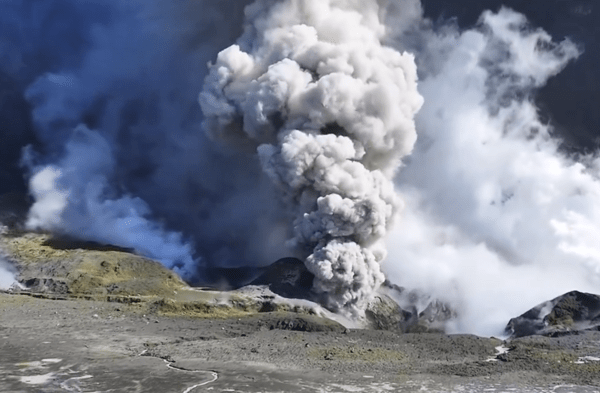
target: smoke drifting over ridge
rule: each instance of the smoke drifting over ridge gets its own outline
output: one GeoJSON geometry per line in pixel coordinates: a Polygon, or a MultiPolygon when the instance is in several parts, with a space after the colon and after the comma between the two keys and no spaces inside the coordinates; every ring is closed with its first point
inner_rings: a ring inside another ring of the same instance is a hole
{"type": "Polygon", "coordinates": [[[247,27],[239,43],[222,51],[213,66],[199,99],[206,118],[205,127],[212,135],[223,140],[256,145],[263,170],[279,188],[283,210],[288,214],[293,234],[287,245],[305,261],[307,267],[316,277],[315,290],[325,295],[324,300],[331,310],[349,309],[360,312],[373,293],[385,280],[378,264],[387,256],[382,241],[401,205],[391,181],[401,157],[411,152],[416,138],[413,117],[423,102],[416,89],[416,68],[412,56],[381,45],[385,29],[380,20],[381,10],[375,1],[341,2],[308,0],[303,1],[257,1],[247,9],[247,27]]]}
{"type": "MultiPolygon", "coordinates": [[[[4,14],[7,21],[23,19],[8,36],[16,38],[8,43],[7,57],[11,60],[3,71],[18,82],[23,82],[23,96],[29,101],[37,139],[43,144],[43,149],[24,151],[24,162],[31,172],[30,187],[35,203],[31,210],[28,225],[76,236],[134,248],[140,253],[157,258],[189,279],[194,278],[201,257],[193,252],[192,237],[219,237],[224,240],[208,242],[207,254],[224,254],[220,249],[229,250],[230,254],[243,254],[244,246],[232,246],[238,239],[229,240],[224,233],[231,230],[226,217],[232,209],[242,210],[240,203],[222,192],[228,189],[236,189],[238,198],[246,192],[253,198],[254,190],[244,190],[239,180],[253,175],[237,162],[216,155],[200,131],[201,116],[196,97],[202,85],[206,64],[216,53],[218,47],[224,47],[239,34],[236,25],[241,25],[243,3],[210,1],[170,3],[166,1],[144,2],[109,1],[102,6],[95,3],[60,1],[30,1],[5,4],[9,12],[4,14]],[[53,40],[62,45],[52,47],[57,53],[46,54],[47,46],[29,48],[42,37],[23,35],[36,28],[22,29],[29,24],[42,26],[56,36],[53,40]],[[17,64],[30,58],[44,60],[37,75],[28,75],[29,67],[17,64]],[[239,17],[220,29],[219,24],[226,15],[225,8],[239,17]],[[225,180],[216,174],[220,172],[240,174],[225,180]],[[68,23],[71,19],[81,21],[75,25],[68,23]]],[[[218,264],[228,262],[214,258],[218,264]]]]}
{"type": "Polygon", "coordinates": [[[476,28],[460,29],[451,21],[432,22],[423,17],[419,1],[257,1],[245,10],[241,1],[105,1],[31,1],[0,2],[0,80],[5,98],[0,108],[3,139],[16,134],[17,146],[33,145],[22,154],[34,203],[28,225],[131,248],[158,259],[190,280],[201,280],[204,268],[212,266],[265,265],[291,253],[306,259],[330,308],[359,305],[382,280],[379,264],[385,257],[384,236],[390,250],[382,268],[394,283],[426,291],[451,302],[462,315],[454,329],[490,335],[510,318],[537,303],[572,289],[595,291],[600,275],[598,162],[593,154],[577,161],[562,154],[552,128],[541,120],[532,98],[547,80],[584,53],[577,43],[552,41],[546,33],[528,26],[524,17],[507,9],[484,14],[476,28]],[[416,84],[414,57],[420,81],[416,84]],[[404,166],[395,173],[401,157],[404,166]],[[395,192],[389,179],[395,175],[395,192]]]}

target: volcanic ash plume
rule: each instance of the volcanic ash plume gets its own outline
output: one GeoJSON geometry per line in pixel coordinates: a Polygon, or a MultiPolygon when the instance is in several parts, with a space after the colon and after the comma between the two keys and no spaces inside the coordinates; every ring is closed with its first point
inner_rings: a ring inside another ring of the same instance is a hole
{"type": "Polygon", "coordinates": [[[246,9],[247,25],[237,43],[220,52],[210,71],[200,96],[200,103],[205,116],[205,128],[213,138],[237,147],[256,149],[263,170],[279,190],[283,207],[290,215],[292,237],[286,243],[299,257],[304,258],[307,267],[316,277],[314,288],[329,308],[357,313],[384,279],[379,263],[387,256],[382,241],[402,203],[394,189],[392,179],[402,157],[410,153],[416,140],[413,118],[423,101],[416,88],[416,68],[412,55],[399,52],[380,43],[386,29],[382,21],[386,10],[377,1],[289,0],[279,2],[259,0],[246,9]]]}

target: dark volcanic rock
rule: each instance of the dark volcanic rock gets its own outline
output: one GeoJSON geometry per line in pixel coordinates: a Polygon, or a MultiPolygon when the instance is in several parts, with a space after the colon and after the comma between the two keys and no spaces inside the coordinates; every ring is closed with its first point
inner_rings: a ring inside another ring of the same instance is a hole
{"type": "MultiPolygon", "coordinates": [[[[402,332],[421,332],[442,331],[445,321],[455,316],[454,312],[444,304],[429,297],[405,290],[386,281],[379,293],[370,301],[365,312],[366,319],[371,328],[378,330],[384,330],[402,332]]],[[[286,298],[297,298],[318,301],[318,297],[312,291],[314,276],[298,258],[283,258],[266,268],[264,272],[249,285],[267,285],[272,292],[286,298]]]]}
{"type": "Polygon", "coordinates": [[[558,325],[570,325],[574,323],[585,322],[596,324],[600,323],[600,296],[581,292],[574,291],[560,297],[553,309],[547,318],[549,324],[553,326],[558,325]]]}
{"type": "MultiPolygon", "coordinates": [[[[402,332],[421,332],[442,331],[444,322],[455,316],[454,312],[444,304],[424,295],[420,295],[415,292],[409,292],[387,281],[382,287],[379,293],[370,301],[365,312],[366,319],[371,328],[378,330],[384,330],[402,332]]],[[[312,292],[314,276],[298,258],[283,258],[271,265],[256,279],[249,285],[267,285],[271,291],[283,297],[306,299],[318,301],[318,297],[312,292]]]]}
{"type": "Polygon", "coordinates": [[[430,332],[444,332],[446,322],[457,317],[456,312],[445,303],[417,291],[410,291],[386,281],[380,289],[380,293],[370,303],[366,311],[366,316],[373,329],[380,330],[393,330],[407,333],[430,332]]]}
{"type": "Polygon", "coordinates": [[[288,298],[296,298],[307,299],[311,297],[314,275],[308,271],[303,262],[295,258],[282,258],[271,265],[257,278],[249,284],[252,285],[268,285],[271,291],[281,296],[288,298]]]}
{"type": "Polygon", "coordinates": [[[347,329],[337,322],[311,315],[300,315],[292,313],[287,313],[287,315],[282,316],[273,321],[269,326],[270,330],[284,330],[308,332],[343,332],[347,329]]]}
{"type": "Polygon", "coordinates": [[[69,289],[68,283],[62,280],[58,280],[51,278],[32,278],[24,281],[23,283],[29,290],[38,293],[46,293],[61,294],[63,295],[68,293],[69,289]]]}
{"type": "Polygon", "coordinates": [[[600,296],[576,291],[572,291],[549,301],[540,304],[518,317],[514,318],[509,321],[505,330],[512,338],[535,335],[557,336],[576,333],[577,331],[600,327],[600,296]]]}
{"type": "Polygon", "coordinates": [[[457,312],[447,304],[438,300],[432,300],[423,311],[420,312],[418,321],[420,326],[424,326],[429,331],[443,331],[445,323],[457,317],[457,312]]]}

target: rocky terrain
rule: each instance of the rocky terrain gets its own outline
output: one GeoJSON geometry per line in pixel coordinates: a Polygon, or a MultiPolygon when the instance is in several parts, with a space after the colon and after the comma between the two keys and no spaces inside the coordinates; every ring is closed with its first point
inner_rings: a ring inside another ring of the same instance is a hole
{"type": "Polygon", "coordinates": [[[283,260],[259,273],[248,286],[228,291],[190,287],[175,274],[163,268],[160,264],[115,247],[56,238],[48,234],[13,231],[4,231],[0,246],[22,285],[0,293],[0,384],[3,392],[222,392],[357,392],[412,391],[449,392],[453,391],[600,392],[600,334],[598,330],[600,297],[573,292],[538,306],[507,324],[507,339],[443,334],[443,321],[454,316],[453,310],[433,299],[420,311],[406,299],[418,297],[388,283],[368,309],[366,322],[351,322],[318,307],[310,298],[311,277],[296,260],[283,260]]]}

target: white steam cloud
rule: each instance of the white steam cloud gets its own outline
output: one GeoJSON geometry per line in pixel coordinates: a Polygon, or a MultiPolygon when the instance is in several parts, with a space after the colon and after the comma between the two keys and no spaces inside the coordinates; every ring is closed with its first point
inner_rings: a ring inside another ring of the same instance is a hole
{"type": "Polygon", "coordinates": [[[425,104],[417,119],[419,141],[407,165],[397,178],[398,189],[406,199],[407,208],[403,220],[389,237],[392,248],[385,268],[392,280],[403,285],[420,288],[450,302],[460,314],[454,330],[484,334],[500,334],[507,320],[540,302],[574,289],[596,292],[600,281],[600,249],[595,236],[600,228],[600,184],[594,159],[588,160],[589,165],[574,161],[559,152],[558,141],[550,137],[551,127],[542,123],[530,94],[580,54],[576,46],[568,40],[556,44],[544,31],[528,28],[525,17],[505,8],[496,13],[484,12],[477,29],[461,32],[451,30],[431,38],[429,45],[445,55],[437,57],[437,69],[421,81],[419,89],[425,98],[425,104]]]}
{"type": "Polygon", "coordinates": [[[4,258],[0,256],[0,290],[8,290],[13,287],[19,285],[16,278],[14,270],[10,264],[4,260],[4,258]]]}
{"type": "Polygon", "coordinates": [[[305,261],[307,268],[316,276],[315,291],[324,295],[325,304],[332,309],[359,312],[384,280],[379,264],[387,256],[382,241],[402,204],[393,188],[392,179],[401,157],[410,153],[417,138],[413,118],[423,101],[416,88],[416,67],[412,56],[380,44],[385,31],[377,1],[290,0],[277,2],[259,0],[247,9],[247,28],[237,44],[222,51],[213,65],[200,98],[207,130],[215,137],[225,141],[256,145],[262,168],[277,186],[285,211],[289,213],[293,236],[287,243],[305,261]]]}
{"type": "Polygon", "coordinates": [[[134,248],[137,252],[157,259],[184,276],[195,268],[191,246],[184,242],[181,235],[175,232],[167,232],[159,225],[149,220],[150,209],[146,203],[139,198],[124,196],[111,199],[107,176],[115,172],[115,167],[110,146],[98,133],[91,131],[84,126],[79,126],[73,132],[65,147],[66,155],[57,164],[41,168],[30,179],[30,191],[36,201],[31,207],[26,225],[31,229],[43,229],[73,236],[78,238],[91,239],[108,244],[115,244],[134,248]]]}
{"type": "MultiPolygon", "coordinates": [[[[14,288],[23,288],[17,280],[17,272],[13,265],[7,260],[5,251],[0,249],[0,290],[10,290],[14,288]]],[[[7,228],[0,224],[0,234],[4,234],[7,228]]]]}
{"type": "MultiPolygon", "coordinates": [[[[600,163],[595,154],[573,159],[560,151],[551,126],[542,121],[534,101],[535,91],[582,53],[572,41],[554,42],[546,32],[528,26],[525,17],[508,9],[484,13],[477,27],[463,31],[453,24],[426,20],[418,0],[259,0],[253,3],[237,0],[168,1],[164,0],[106,0],[100,4],[75,0],[45,0],[41,2],[0,2],[0,86],[22,99],[14,113],[25,113],[32,122],[23,134],[36,136],[23,158],[34,200],[27,226],[132,248],[159,260],[191,280],[201,280],[211,267],[263,266],[290,254],[303,258],[317,278],[315,288],[329,308],[358,313],[384,279],[380,266],[393,283],[423,290],[448,302],[460,313],[453,330],[496,335],[511,317],[571,289],[596,292],[600,281],[600,163]]],[[[1,114],[0,131],[3,137],[13,131],[1,114]]]]}

